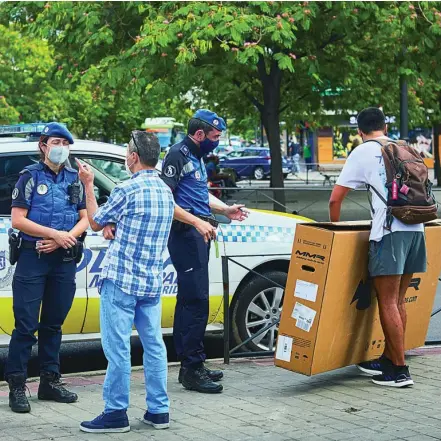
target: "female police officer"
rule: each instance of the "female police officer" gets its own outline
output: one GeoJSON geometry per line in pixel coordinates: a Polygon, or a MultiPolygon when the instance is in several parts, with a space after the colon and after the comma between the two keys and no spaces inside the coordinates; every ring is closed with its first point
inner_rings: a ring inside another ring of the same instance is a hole
{"type": "Polygon", "coordinates": [[[59,353],[61,341],[61,327],[71,307],[76,289],[75,280],[76,268],[75,255],[77,239],[88,227],[87,212],[85,208],[84,192],[76,171],[64,165],[69,155],[69,145],[73,143],[72,135],[65,127],[57,123],[49,123],[43,130],[39,143],[42,159],[39,163],[27,167],[20,173],[20,177],[12,193],[12,226],[20,231],[21,241],[18,259],[13,281],[13,308],[15,320],[15,326],[9,346],[9,353],[5,371],[5,377],[10,387],[9,404],[13,412],[30,412],[30,406],[25,393],[25,384],[27,373],[27,364],[31,354],[32,347],[37,340],[34,335],[38,329],[38,351],[40,367],[40,383],[38,391],[38,399],[67,403],[76,402],[77,395],[66,390],[60,382],[59,363],[59,353]]]}

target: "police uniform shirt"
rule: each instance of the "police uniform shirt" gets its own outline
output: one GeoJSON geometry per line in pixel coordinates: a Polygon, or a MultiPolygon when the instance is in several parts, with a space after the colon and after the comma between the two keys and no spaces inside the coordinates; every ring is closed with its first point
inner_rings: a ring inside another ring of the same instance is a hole
{"type": "MultiPolygon", "coordinates": [[[[12,194],[12,202],[11,207],[17,207],[29,210],[31,207],[33,192],[36,191],[43,195],[47,189],[45,185],[35,189],[31,173],[25,173],[20,175],[18,182],[16,184],[12,194]]],[[[40,162],[43,166],[44,171],[47,179],[51,179],[55,184],[60,183],[64,180],[65,169],[63,167],[58,174],[54,173],[46,164],[40,162]]],[[[78,211],[86,209],[86,201],[84,195],[85,194],[83,185],[80,181],[81,186],[80,197],[80,201],[77,205],[77,209],[78,211]]]]}
{"type": "Polygon", "coordinates": [[[186,136],[183,141],[172,146],[169,151],[163,162],[161,178],[172,190],[176,204],[195,215],[210,216],[209,196],[207,184],[207,174],[206,170],[199,147],[192,141],[190,137],[186,136]]]}

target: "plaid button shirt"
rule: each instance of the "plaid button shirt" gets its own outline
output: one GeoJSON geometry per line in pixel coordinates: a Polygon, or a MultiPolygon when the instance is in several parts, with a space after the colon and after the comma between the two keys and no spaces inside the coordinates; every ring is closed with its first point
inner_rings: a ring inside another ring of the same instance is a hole
{"type": "Polygon", "coordinates": [[[157,172],[153,170],[143,170],[134,174],[131,179],[120,184],[114,188],[107,203],[99,208],[94,217],[95,222],[103,226],[109,223],[116,223],[116,230],[115,239],[111,241],[105,259],[101,276],[101,281],[108,279],[124,292],[131,295],[156,297],[161,295],[163,274],[163,255],[166,248],[174,212],[174,202],[172,193],[168,186],[160,179],[157,172]]]}

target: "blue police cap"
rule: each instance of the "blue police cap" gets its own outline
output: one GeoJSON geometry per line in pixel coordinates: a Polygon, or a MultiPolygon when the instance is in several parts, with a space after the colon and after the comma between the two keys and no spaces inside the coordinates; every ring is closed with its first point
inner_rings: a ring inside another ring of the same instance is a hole
{"type": "Polygon", "coordinates": [[[193,116],[193,118],[203,121],[211,126],[217,130],[222,131],[226,130],[226,124],[223,118],[220,117],[215,113],[206,109],[200,109],[196,111],[196,112],[193,116]]]}
{"type": "Polygon", "coordinates": [[[74,144],[73,136],[65,126],[59,123],[55,122],[51,122],[46,125],[41,133],[42,136],[56,137],[63,138],[67,140],[68,140],[69,144],[74,144]]]}

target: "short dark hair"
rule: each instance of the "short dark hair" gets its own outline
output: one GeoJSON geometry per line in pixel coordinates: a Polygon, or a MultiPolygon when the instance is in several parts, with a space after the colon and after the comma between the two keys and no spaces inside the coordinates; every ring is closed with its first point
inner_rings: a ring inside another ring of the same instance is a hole
{"type": "Polygon", "coordinates": [[[214,128],[214,127],[207,123],[199,119],[195,118],[191,118],[189,121],[188,126],[188,133],[189,135],[193,135],[199,130],[203,130],[206,135],[212,131],[213,130],[218,130],[214,128]]]}
{"type": "Polygon", "coordinates": [[[361,132],[365,134],[369,134],[376,131],[380,131],[384,130],[386,126],[384,113],[378,108],[374,107],[370,107],[363,110],[359,113],[357,117],[357,121],[358,127],[361,132]]]}
{"type": "Polygon", "coordinates": [[[161,150],[159,141],[156,135],[143,131],[137,130],[132,132],[130,141],[129,142],[129,152],[132,153],[134,152],[138,154],[141,163],[146,166],[153,167],[157,165],[159,159],[160,151],[161,150]]]}
{"type": "Polygon", "coordinates": [[[38,144],[40,155],[40,159],[41,161],[45,161],[46,157],[44,153],[41,148],[41,144],[47,144],[48,140],[49,140],[49,136],[43,135],[41,135],[39,139],[39,143],[38,144]]]}

